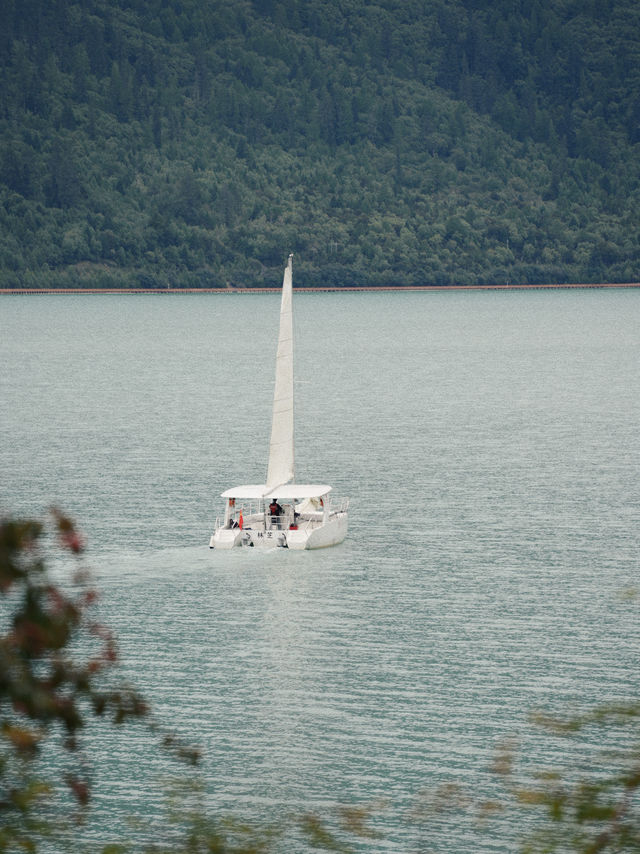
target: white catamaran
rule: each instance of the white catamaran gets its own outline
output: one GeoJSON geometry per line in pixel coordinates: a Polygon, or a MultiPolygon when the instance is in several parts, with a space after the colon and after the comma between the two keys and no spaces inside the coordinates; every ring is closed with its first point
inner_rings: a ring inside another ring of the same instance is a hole
{"type": "Polygon", "coordinates": [[[227,490],[220,496],[226,500],[224,519],[217,519],[214,532],[210,540],[210,548],[223,549],[244,546],[284,547],[294,549],[312,549],[336,545],[345,539],[348,523],[348,498],[337,502],[330,495],[331,487],[323,484],[294,484],[293,341],[292,304],[292,255],[289,255],[283,282],[270,445],[266,484],[241,485],[227,490]]]}

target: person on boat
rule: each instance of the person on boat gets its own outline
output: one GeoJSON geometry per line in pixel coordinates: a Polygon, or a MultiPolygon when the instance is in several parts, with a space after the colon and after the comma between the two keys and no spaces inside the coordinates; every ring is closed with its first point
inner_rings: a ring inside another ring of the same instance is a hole
{"type": "Polygon", "coordinates": [[[273,499],[269,506],[270,515],[274,516],[278,516],[282,514],[283,508],[279,505],[275,499],[273,499]]]}
{"type": "Polygon", "coordinates": [[[271,518],[272,525],[279,526],[279,521],[278,517],[283,513],[283,508],[277,503],[276,499],[272,499],[272,500],[269,506],[269,511],[271,518]]]}

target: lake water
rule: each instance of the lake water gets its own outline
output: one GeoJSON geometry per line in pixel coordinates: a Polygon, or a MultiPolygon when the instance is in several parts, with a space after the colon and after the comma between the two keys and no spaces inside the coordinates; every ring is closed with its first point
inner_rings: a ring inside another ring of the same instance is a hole
{"type": "MultiPolygon", "coordinates": [[[[350,532],[343,546],[320,552],[259,551],[211,552],[207,545],[224,489],[237,483],[262,482],[265,473],[279,304],[278,295],[46,296],[0,298],[0,504],[15,514],[42,514],[53,501],[75,517],[89,539],[88,557],[102,594],[101,613],[119,636],[123,671],[152,701],[159,718],[202,746],[207,802],[214,813],[272,817],[305,808],[330,816],[336,804],[377,804],[374,824],[383,837],[363,844],[361,851],[511,852],[522,826],[500,820],[483,829],[464,812],[416,818],[438,787],[452,782],[481,797],[499,797],[502,789],[489,769],[497,744],[516,735],[524,762],[555,765],[572,759],[576,746],[541,735],[527,720],[532,708],[561,711],[638,698],[639,605],[623,592],[639,585],[640,453],[640,290],[607,290],[330,294],[295,294],[297,480],[332,483],[335,495],[351,497],[350,532]]],[[[176,770],[139,727],[119,742],[97,731],[90,757],[95,773],[94,819],[81,831],[88,842],[122,838],[125,816],[139,810],[155,821],[163,786],[153,781],[176,770]]]]}

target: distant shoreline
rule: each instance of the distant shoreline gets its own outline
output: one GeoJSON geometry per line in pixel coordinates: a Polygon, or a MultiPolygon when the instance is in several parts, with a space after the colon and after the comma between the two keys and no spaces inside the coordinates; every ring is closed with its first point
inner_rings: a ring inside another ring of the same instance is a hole
{"type": "MultiPolygon", "coordinates": [[[[469,291],[502,290],[579,289],[628,288],[640,288],[640,282],[634,283],[566,284],[454,285],[430,285],[324,286],[295,287],[297,293],[373,292],[392,292],[469,291]]],[[[36,289],[16,288],[0,289],[0,294],[23,295],[32,295],[123,294],[235,294],[278,293],[282,290],[278,287],[243,288],[230,286],[221,288],[51,288],[36,289]]]]}

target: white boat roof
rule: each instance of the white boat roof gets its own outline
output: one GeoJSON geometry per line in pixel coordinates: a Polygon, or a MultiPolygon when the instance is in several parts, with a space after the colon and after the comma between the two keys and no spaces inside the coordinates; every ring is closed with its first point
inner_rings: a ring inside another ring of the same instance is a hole
{"type": "Polygon", "coordinates": [[[327,485],[315,484],[308,485],[302,484],[287,484],[271,489],[264,485],[253,485],[242,485],[227,490],[221,494],[222,498],[252,499],[273,498],[289,498],[297,500],[308,498],[325,496],[333,488],[327,485]]]}

